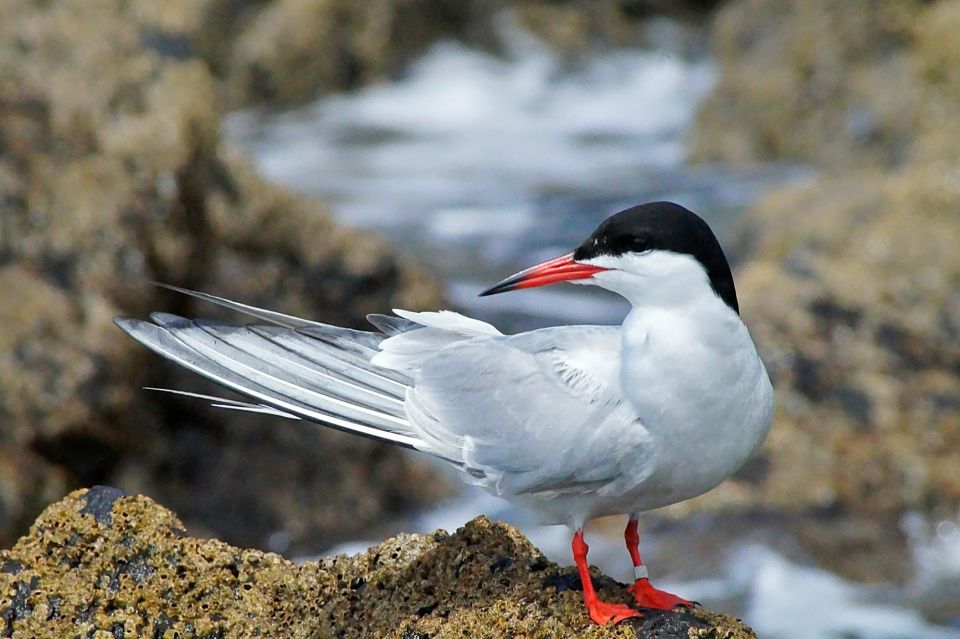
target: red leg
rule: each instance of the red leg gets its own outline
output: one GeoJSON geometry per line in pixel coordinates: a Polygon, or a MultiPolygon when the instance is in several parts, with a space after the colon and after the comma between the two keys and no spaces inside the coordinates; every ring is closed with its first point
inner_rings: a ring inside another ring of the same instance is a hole
{"type": "Polygon", "coordinates": [[[628,618],[642,616],[639,612],[625,604],[607,603],[599,600],[594,589],[587,562],[588,547],[583,538],[583,532],[580,528],[573,536],[572,548],[575,561],[582,583],[585,605],[592,620],[599,625],[615,624],[628,618]]]}
{"type": "Polygon", "coordinates": [[[657,589],[650,584],[646,568],[643,564],[639,551],[638,523],[636,518],[631,517],[628,522],[624,534],[625,542],[633,563],[636,582],[627,589],[633,594],[635,603],[642,607],[655,609],[670,610],[678,606],[692,607],[694,603],[662,590],[657,589]]]}

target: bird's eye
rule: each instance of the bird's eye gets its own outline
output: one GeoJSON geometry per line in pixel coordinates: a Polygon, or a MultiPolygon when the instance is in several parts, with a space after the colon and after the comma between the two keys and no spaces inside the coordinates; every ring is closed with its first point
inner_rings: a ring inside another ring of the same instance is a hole
{"type": "Polygon", "coordinates": [[[650,247],[650,238],[645,235],[636,235],[631,240],[631,246],[634,251],[638,252],[647,251],[650,247]]]}

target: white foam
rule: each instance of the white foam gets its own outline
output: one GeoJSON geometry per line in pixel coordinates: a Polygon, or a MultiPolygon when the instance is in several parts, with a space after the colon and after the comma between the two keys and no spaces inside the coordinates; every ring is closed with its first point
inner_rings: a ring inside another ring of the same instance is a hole
{"type": "Polygon", "coordinates": [[[908,538],[915,567],[914,576],[907,585],[906,594],[916,607],[938,616],[960,617],[960,528],[956,520],[946,519],[932,522],[918,514],[911,514],[904,518],[903,528],[908,538]]]}
{"type": "Polygon", "coordinates": [[[677,166],[684,157],[683,136],[700,98],[708,91],[714,76],[710,62],[685,60],[662,52],[626,50],[598,55],[571,70],[536,40],[510,29],[511,52],[503,59],[453,43],[439,44],[412,66],[404,79],[368,87],[352,94],[327,97],[297,112],[263,118],[249,112],[228,117],[225,133],[251,150],[258,165],[271,178],[311,193],[333,197],[338,214],[356,224],[388,224],[402,218],[430,216],[438,208],[461,206],[464,202],[515,205],[541,190],[555,187],[572,188],[632,180],[642,168],[677,166]]]}
{"type": "Polygon", "coordinates": [[[823,571],[794,564],[766,547],[752,546],[736,553],[730,572],[731,581],[747,591],[748,603],[744,617],[762,637],[808,637],[812,639],[832,639],[840,637],[880,639],[957,639],[960,633],[925,621],[921,614],[900,604],[873,600],[884,598],[873,596],[870,588],[852,583],[823,571]]]}

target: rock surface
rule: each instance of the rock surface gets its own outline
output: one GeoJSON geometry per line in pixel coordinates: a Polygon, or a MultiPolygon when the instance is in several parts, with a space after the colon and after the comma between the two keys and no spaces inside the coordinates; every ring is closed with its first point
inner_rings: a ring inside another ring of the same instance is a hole
{"type": "Polygon", "coordinates": [[[781,428],[772,434],[768,451],[773,464],[764,491],[783,504],[797,503],[798,495],[824,507],[838,502],[869,516],[897,514],[914,507],[941,516],[952,516],[960,502],[960,332],[960,218],[960,185],[946,172],[932,167],[873,178],[826,179],[766,198],[744,221],[755,245],[752,260],[741,269],[739,282],[751,301],[744,312],[757,317],[755,335],[765,347],[771,372],[779,383],[781,428]],[[802,473],[778,472],[804,459],[802,473]]]}
{"type": "MultiPolygon", "coordinates": [[[[568,587],[573,568],[561,568],[546,560],[516,529],[479,517],[452,535],[442,531],[426,536],[401,535],[354,557],[341,556],[298,565],[273,554],[236,548],[219,541],[188,537],[176,516],[144,497],[126,497],[116,489],[101,486],[76,492],[48,508],[13,549],[0,552],[0,618],[4,636],[203,637],[392,637],[398,639],[453,637],[626,637],[748,639],[756,637],[742,622],[706,611],[660,612],[607,629],[592,625],[582,608],[581,593],[568,587]]],[[[624,598],[623,586],[597,575],[602,594],[611,599],[624,598]]]]}
{"type": "Polygon", "coordinates": [[[423,274],[368,235],[347,231],[332,222],[321,204],[293,196],[263,181],[243,160],[222,147],[217,136],[221,115],[215,78],[189,45],[198,2],[38,2],[11,0],[0,7],[0,286],[4,292],[0,323],[0,540],[11,543],[45,505],[72,487],[105,481],[161,497],[179,509],[190,525],[207,532],[228,531],[235,542],[263,546],[270,534],[283,530],[295,547],[310,538],[310,546],[353,534],[386,513],[422,503],[410,495],[430,496],[438,484],[424,467],[390,449],[323,430],[222,413],[141,391],[141,385],[201,387],[159,361],[112,326],[114,315],[139,315],[158,309],[205,316],[210,311],[148,284],[152,280],[184,285],[336,323],[359,325],[366,313],[396,306],[417,308],[438,303],[437,287],[423,274]],[[205,498],[193,497],[201,485],[205,498]]]}
{"type": "Polygon", "coordinates": [[[960,507],[960,296],[960,128],[960,46],[960,2],[860,2],[738,0],[723,6],[713,27],[722,69],[719,85],[704,107],[693,139],[696,158],[725,161],[803,160],[824,171],[805,183],[779,189],[758,201],[742,220],[737,281],[745,317],[769,366],[778,395],[778,413],[767,446],[734,482],[723,485],[710,497],[713,502],[806,513],[844,522],[836,534],[810,533],[810,548],[835,570],[861,579],[885,579],[910,571],[886,568],[877,553],[904,559],[899,521],[907,511],[952,518],[960,507]]]}

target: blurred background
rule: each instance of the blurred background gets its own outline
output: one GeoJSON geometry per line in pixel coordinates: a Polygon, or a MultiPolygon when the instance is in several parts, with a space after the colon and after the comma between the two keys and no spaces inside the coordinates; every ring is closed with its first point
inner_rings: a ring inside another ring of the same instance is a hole
{"type": "MultiPolygon", "coordinates": [[[[764,637],[958,637],[960,628],[960,0],[387,0],[370,4],[345,0],[3,0],[0,17],[0,545],[10,546],[44,507],[75,487],[109,484],[148,495],[180,514],[192,532],[300,558],[353,549],[400,531],[458,527],[481,511],[520,525],[553,559],[569,564],[566,531],[539,527],[492,497],[466,490],[446,471],[417,456],[312,426],[225,411],[141,390],[142,385],[212,390],[199,380],[166,364],[115,330],[111,318],[157,310],[216,317],[217,311],[148,284],[160,280],[332,323],[363,327],[365,314],[392,308],[459,308],[512,332],[556,323],[619,323],[625,308],[617,299],[586,288],[562,287],[479,300],[475,293],[507,274],[571,248],[611,212],[645,200],[674,199],[705,216],[734,261],[742,311],[778,388],[777,420],[765,448],[734,479],[699,499],[645,517],[645,557],[661,586],[741,616],[764,637]]],[[[596,524],[591,558],[618,580],[629,578],[618,520],[596,524]]]]}

